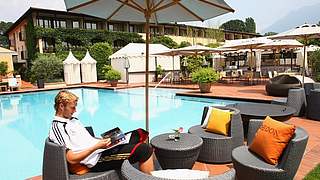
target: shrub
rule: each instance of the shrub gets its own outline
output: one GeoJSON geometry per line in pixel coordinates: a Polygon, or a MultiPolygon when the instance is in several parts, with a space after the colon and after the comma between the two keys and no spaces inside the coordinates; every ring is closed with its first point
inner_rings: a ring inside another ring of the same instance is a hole
{"type": "Polygon", "coordinates": [[[31,71],[31,82],[34,82],[38,79],[44,79],[45,81],[46,82],[51,81],[55,79],[62,78],[63,66],[62,60],[61,60],[57,57],[54,55],[46,55],[42,54],[37,57],[32,64],[31,71]]]}
{"type": "Polygon", "coordinates": [[[152,43],[161,44],[171,49],[173,48],[177,48],[178,46],[178,44],[171,38],[167,36],[157,36],[152,38],[152,43]]]}
{"type": "Polygon", "coordinates": [[[158,65],[156,68],[157,74],[160,75],[164,75],[165,72],[161,65],[158,65]]]}
{"type": "Polygon", "coordinates": [[[183,48],[184,47],[191,46],[191,43],[187,42],[188,41],[183,41],[179,44],[178,48],[183,48]]]}
{"type": "Polygon", "coordinates": [[[5,76],[7,74],[8,66],[7,62],[0,62],[0,75],[5,76]]]}
{"type": "Polygon", "coordinates": [[[201,68],[203,61],[203,57],[201,56],[187,56],[186,58],[187,62],[187,66],[186,69],[188,73],[192,73],[196,71],[200,68],[201,68]]]}
{"type": "Polygon", "coordinates": [[[121,78],[121,73],[113,69],[109,70],[105,75],[105,79],[109,81],[120,80],[121,78]]]}
{"type": "Polygon", "coordinates": [[[210,68],[200,68],[200,69],[193,73],[192,74],[192,81],[198,83],[211,83],[216,82],[219,78],[218,73],[212,69],[210,68]]]}
{"type": "Polygon", "coordinates": [[[97,65],[97,73],[98,79],[102,79],[104,78],[103,67],[105,65],[109,65],[111,64],[109,58],[109,56],[113,53],[112,51],[112,47],[107,43],[96,43],[90,47],[89,51],[91,55],[97,62],[96,67],[97,65]]]}
{"type": "Polygon", "coordinates": [[[312,53],[309,58],[310,61],[312,65],[312,72],[315,77],[317,80],[318,81],[319,81],[319,77],[318,77],[320,74],[320,50],[317,50],[313,52],[312,53]]]}
{"type": "Polygon", "coordinates": [[[105,75],[108,71],[112,69],[112,66],[110,65],[104,65],[102,68],[103,75],[104,73],[105,75]]]}

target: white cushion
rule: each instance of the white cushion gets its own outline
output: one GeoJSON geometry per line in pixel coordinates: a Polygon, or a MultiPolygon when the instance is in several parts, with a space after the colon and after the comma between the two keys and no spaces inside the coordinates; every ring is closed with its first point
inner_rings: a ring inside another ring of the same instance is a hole
{"type": "Polygon", "coordinates": [[[201,126],[202,128],[206,128],[208,123],[208,122],[212,109],[211,105],[210,107],[209,105],[207,113],[202,125],[201,126]]]}
{"type": "Polygon", "coordinates": [[[167,170],[164,170],[152,171],[151,174],[156,177],[170,179],[201,179],[208,178],[209,176],[209,171],[204,171],[185,169],[171,169],[167,170]]]}

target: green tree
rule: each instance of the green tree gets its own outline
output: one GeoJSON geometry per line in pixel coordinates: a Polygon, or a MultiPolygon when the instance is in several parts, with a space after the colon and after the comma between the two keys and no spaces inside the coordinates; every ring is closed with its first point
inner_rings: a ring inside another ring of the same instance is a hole
{"type": "Polygon", "coordinates": [[[220,27],[220,29],[235,31],[241,32],[245,32],[246,28],[246,26],[244,22],[241,20],[237,19],[235,20],[231,20],[227,22],[222,24],[220,27]]]}
{"type": "Polygon", "coordinates": [[[221,45],[218,43],[210,43],[206,45],[207,47],[214,48],[219,47],[221,45]]]}
{"type": "Polygon", "coordinates": [[[4,34],[9,28],[13,23],[12,22],[8,22],[0,21],[0,46],[8,48],[9,46],[9,42],[7,36],[4,35],[4,34]]]}
{"type": "Polygon", "coordinates": [[[309,58],[310,61],[312,66],[312,73],[316,80],[316,81],[320,81],[320,50],[317,50],[313,52],[312,53],[309,58]]]}
{"type": "Polygon", "coordinates": [[[153,40],[151,42],[155,44],[161,44],[171,49],[173,48],[177,48],[178,46],[178,44],[171,38],[167,36],[157,36],[151,39],[153,40]]]}
{"type": "Polygon", "coordinates": [[[104,79],[104,75],[103,70],[104,65],[110,65],[111,63],[109,59],[109,56],[113,53],[112,48],[108,43],[96,43],[90,47],[89,51],[91,55],[97,62],[97,73],[98,79],[104,79]]]}
{"type": "Polygon", "coordinates": [[[273,32],[267,32],[263,35],[266,36],[270,36],[278,34],[279,33],[273,32]]]}
{"type": "Polygon", "coordinates": [[[245,19],[245,32],[252,33],[256,33],[256,25],[254,19],[251,17],[249,17],[245,19]]]}
{"type": "Polygon", "coordinates": [[[26,26],[26,41],[27,55],[28,55],[27,59],[27,63],[31,64],[32,62],[36,57],[36,51],[37,53],[36,46],[36,36],[34,27],[32,18],[30,17],[26,26]]]}
{"type": "Polygon", "coordinates": [[[0,74],[1,76],[5,76],[7,74],[8,66],[7,62],[0,62],[0,74]]]}
{"type": "Polygon", "coordinates": [[[57,56],[53,54],[48,55],[46,54],[39,54],[39,56],[33,61],[31,69],[31,82],[35,82],[38,79],[44,79],[46,83],[47,82],[51,82],[58,79],[62,79],[63,66],[63,62],[57,56]]]}
{"type": "Polygon", "coordinates": [[[196,71],[201,68],[203,61],[203,57],[201,56],[188,56],[186,57],[187,65],[186,69],[188,73],[188,74],[192,73],[196,71]]]}

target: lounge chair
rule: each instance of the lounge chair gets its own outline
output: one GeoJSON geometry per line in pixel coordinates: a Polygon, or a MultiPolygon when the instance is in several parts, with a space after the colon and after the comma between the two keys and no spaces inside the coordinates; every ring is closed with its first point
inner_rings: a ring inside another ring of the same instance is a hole
{"type": "Polygon", "coordinates": [[[316,120],[320,121],[320,114],[319,110],[320,102],[320,89],[315,89],[310,91],[310,94],[308,98],[307,114],[307,118],[310,119],[316,120]]]}
{"type": "MultiPolygon", "coordinates": [[[[66,156],[66,148],[63,146],[58,145],[52,142],[47,138],[45,142],[43,161],[42,178],[42,179],[47,180],[61,180],[82,179],[87,180],[85,179],[92,180],[120,180],[120,172],[116,170],[111,170],[103,172],[89,172],[83,175],[80,175],[70,174],[68,170],[66,156]]],[[[92,129],[87,131],[92,135],[93,132],[92,129]]]]}
{"type": "MultiPolygon", "coordinates": [[[[124,180],[168,180],[168,179],[156,177],[151,175],[146,174],[137,169],[133,166],[132,166],[128,160],[125,160],[122,165],[121,169],[121,173],[124,180]]],[[[234,180],[235,178],[235,173],[234,169],[232,169],[223,174],[210,177],[205,179],[200,179],[203,180],[234,180]]],[[[170,180],[174,180],[176,179],[172,179],[170,180]]]]}
{"type": "MultiPolygon", "coordinates": [[[[246,145],[235,148],[232,152],[232,160],[234,167],[236,171],[236,178],[239,180],[284,180],[293,179],[296,173],[299,166],[305,150],[307,144],[308,138],[307,132],[304,129],[297,127],[294,136],[289,142],[283,153],[279,162],[277,165],[272,165],[267,163],[256,155],[250,151],[246,145]]],[[[248,136],[247,140],[249,145],[253,140],[255,134],[261,125],[264,120],[250,120],[249,127],[248,136]]]]}
{"type": "Polygon", "coordinates": [[[12,77],[13,78],[9,78],[8,81],[8,86],[10,91],[18,90],[19,89],[19,85],[16,78],[12,77]]]}
{"type": "Polygon", "coordinates": [[[296,88],[292,89],[289,89],[288,96],[287,98],[280,98],[272,100],[271,104],[277,104],[289,106],[296,109],[296,113],[294,113],[294,116],[303,116],[306,110],[307,105],[305,89],[303,88],[296,88]]]}
{"type": "Polygon", "coordinates": [[[269,81],[266,85],[266,91],[268,95],[272,96],[287,97],[289,89],[301,87],[301,83],[300,82],[297,78],[287,75],[280,75],[275,77],[274,77],[271,79],[269,81]]]}
{"type": "MultiPolygon", "coordinates": [[[[233,111],[233,114],[231,118],[230,127],[228,136],[221,135],[206,131],[199,125],[194,126],[189,129],[189,133],[196,135],[202,138],[203,142],[198,159],[199,161],[211,163],[227,163],[232,161],[231,157],[231,153],[233,149],[244,144],[244,139],[243,126],[240,112],[238,109],[230,107],[214,107],[220,109],[233,111]]],[[[203,124],[209,108],[208,107],[204,107],[202,119],[200,124],[203,124]]]]}

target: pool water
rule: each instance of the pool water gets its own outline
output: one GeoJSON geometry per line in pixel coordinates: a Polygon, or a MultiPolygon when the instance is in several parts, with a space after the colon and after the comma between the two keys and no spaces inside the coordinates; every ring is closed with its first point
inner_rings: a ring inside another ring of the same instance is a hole
{"type": "MultiPolygon", "coordinates": [[[[8,95],[0,95],[0,159],[1,163],[0,174],[1,179],[23,179],[41,174],[43,150],[44,146],[44,142],[47,136],[54,113],[54,98],[58,90],[8,95]]],[[[137,88],[113,91],[104,89],[82,88],[77,89],[69,89],[79,97],[77,111],[74,116],[78,117],[85,126],[92,126],[95,132],[96,136],[107,130],[117,126],[124,131],[129,131],[136,128],[145,127],[145,121],[144,88],[137,88]]],[[[162,133],[171,132],[173,128],[183,127],[185,133],[192,126],[200,123],[203,107],[207,105],[225,105],[238,102],[238,101],[199,98],[175,96],[175,92],[184,91],[180,89],[159,89],[150,89],[150,106],[149,110],[150,124],[150,136],[152,137],[162,133]]]]}

